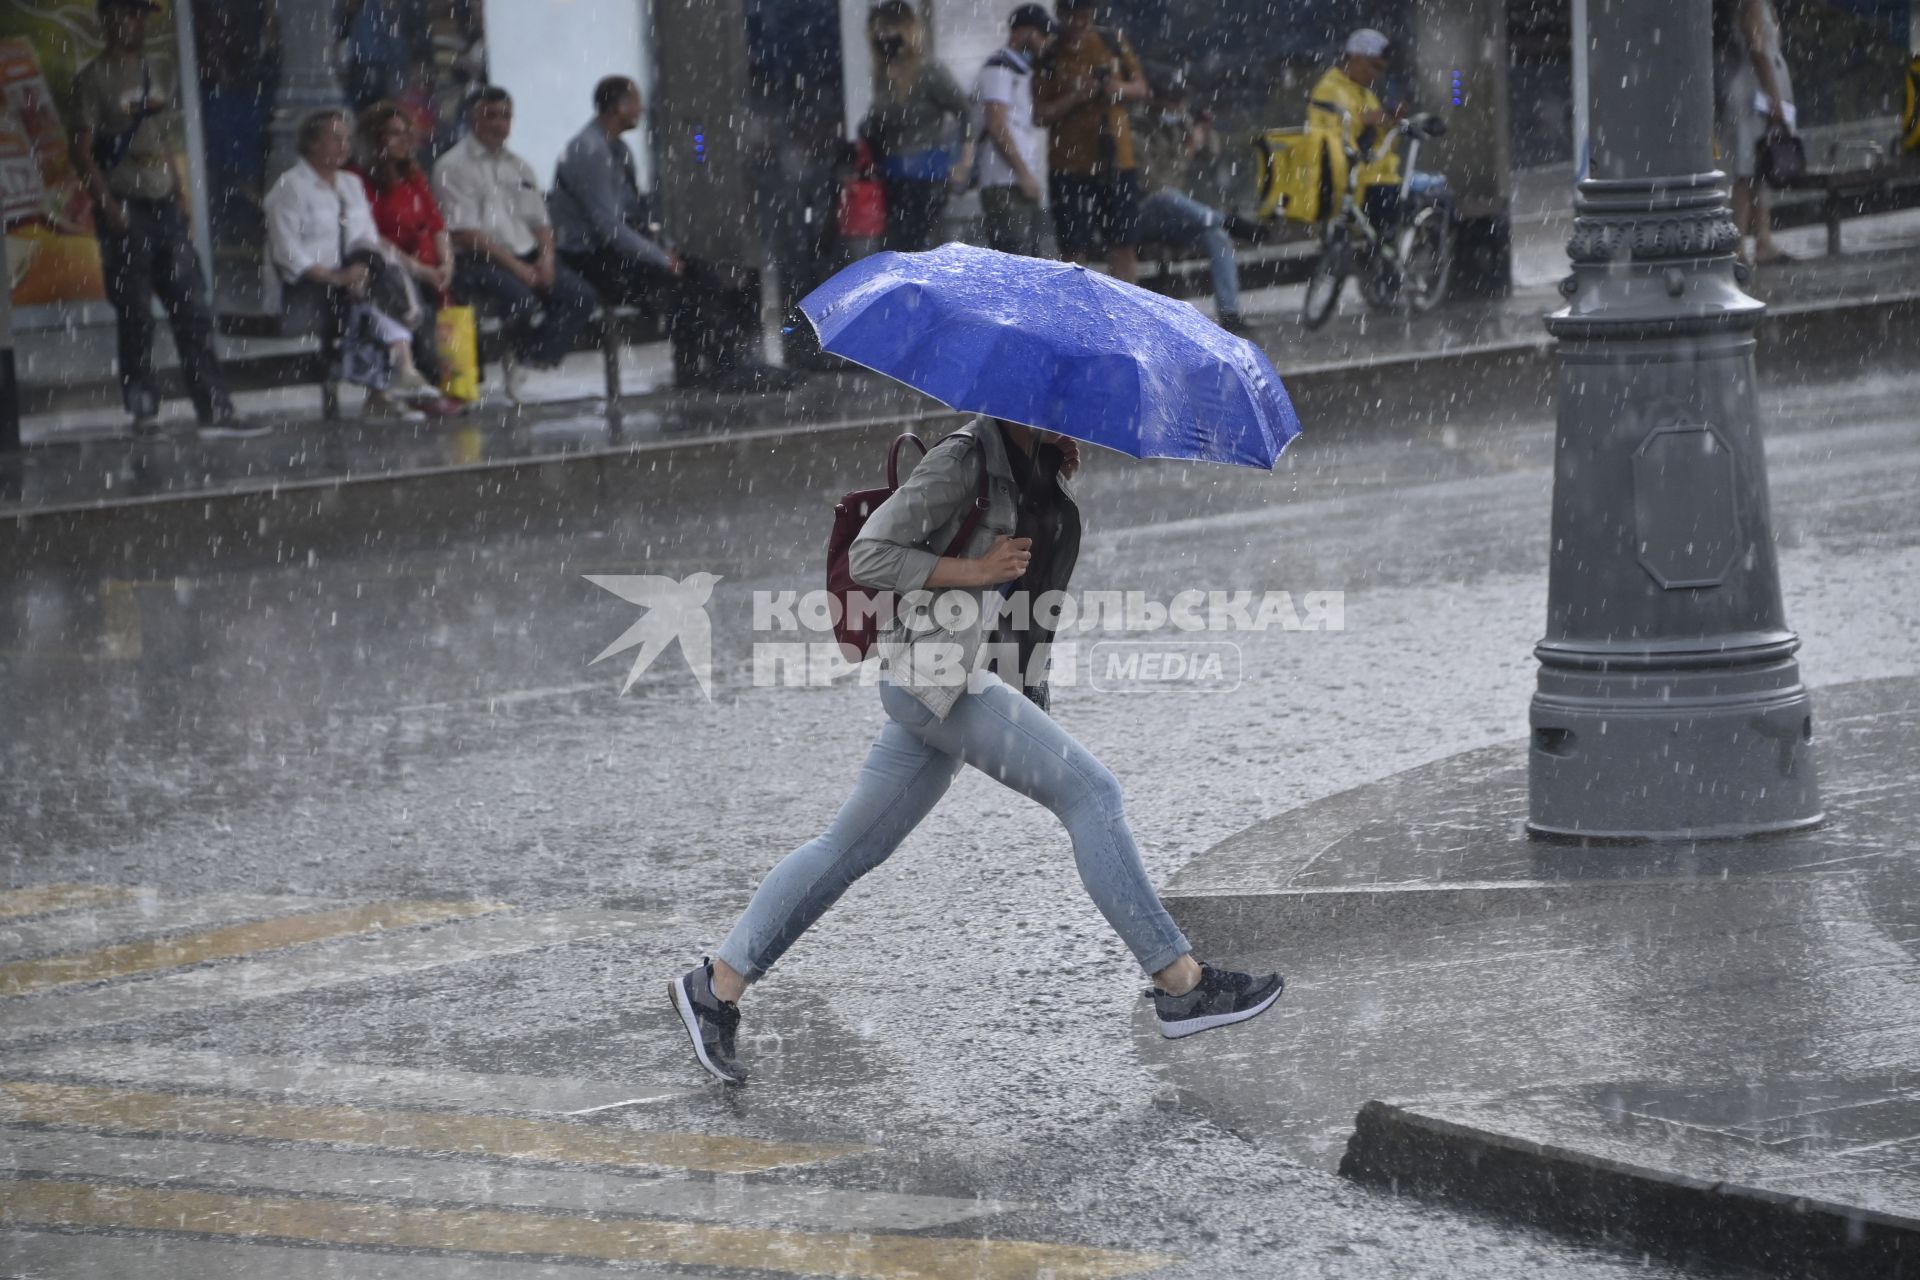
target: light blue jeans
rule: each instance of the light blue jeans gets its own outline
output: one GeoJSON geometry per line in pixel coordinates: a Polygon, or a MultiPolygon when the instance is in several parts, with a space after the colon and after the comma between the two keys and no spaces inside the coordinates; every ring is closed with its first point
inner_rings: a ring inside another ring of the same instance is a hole
{"type": "Polygon", "coordinates": [[[1214,292],[1218,310],[1224,314],[1237,314],[1239,310],[1239,284],[1234,245],[1224,226],[1224,214],[1175,190],[1164,189],[1146,197],[1139,209],[1139,236],[1141,241],[1177,245],[1203,243],[1210,259],[1214,292]]]}
{"type": "Polygon", "coordinates": [[[1159,972],[1192,949],[1157,897],[1124,816],[1120,786],[1111,772],[1025,696],[995,678],[960,698],[944,721],[907,693],[883,682],[879,694],[888,717],[862,768],[853,791],[825,833],[793,851],[771,870],[716,955],[748,980],[757,980],[860,877],[881,864],[941,798],[966,763],[1052,810],[1067,827],[1082,884],[1147,974],[1159,972]]]}

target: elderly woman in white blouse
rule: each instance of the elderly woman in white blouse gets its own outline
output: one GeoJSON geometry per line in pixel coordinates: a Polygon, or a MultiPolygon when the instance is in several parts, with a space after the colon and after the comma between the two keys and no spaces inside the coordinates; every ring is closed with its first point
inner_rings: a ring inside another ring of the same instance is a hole
{"type": "Polygon", "coordinates": [[[279,178],[266,197],[270,268],[283,286],[286,323],[293,332],[329,331],[340,338],[355,304],[366,303],[375,338],[386,346],[390,361],[387,387],[370,386],[365,411],[368,416],[407,416],[407,403],[430,412],[443,411],[444,397],[420,375],[414,364],[411,332],[401,318],[411,307],[403,278],[388,266],[361,180],[345,170],[352,138],[345,112],[328,109],[303,120],[296,139],[301,160],[279,178]]]}

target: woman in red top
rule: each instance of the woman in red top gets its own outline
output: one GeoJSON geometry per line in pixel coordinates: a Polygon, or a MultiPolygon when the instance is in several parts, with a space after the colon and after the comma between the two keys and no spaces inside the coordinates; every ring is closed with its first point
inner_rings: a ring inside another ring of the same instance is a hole
{"type": "Polygon", "coordinates": [[[415,285],[422,315],[414,319],[416,363],[424,376],[438,384],[442,370],[435,340],[436,318],[452,280],[454,262],[448,230],[425,171],[416,158],[416,130],[406,110],[394,102],[382,102],[365,109],[358,124],[368,162],[362,175],[377,229],[415,285]]]}

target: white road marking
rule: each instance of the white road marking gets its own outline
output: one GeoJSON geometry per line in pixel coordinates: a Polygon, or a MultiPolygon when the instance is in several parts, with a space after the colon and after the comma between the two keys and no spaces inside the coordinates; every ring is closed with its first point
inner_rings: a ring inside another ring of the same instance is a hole
{"type": "Polygon", "coordinates": [[[435,1108],[573,1116],[704,1092],[704,1087],[630,1080],[621,1082],[415,1069],[374,1064],[319,1062],[170,1050],[162,1047],[81,1045],[0,1057],[0,1074],[10,1078],[39,1075],[171,1089],[204,1089],[273,1095],[277,1102],[345,1101],[391,1108],[435,1108]]]}
{"type": "Polygon", "coordinates": [[[385,1198],[487,1207],[552,1209],[582,1216],[604,1214],[836,1232],[915,1231],[1011,1211],[1024,1206],[989,1200],[901,1194],[748,1181],[734,1175],[711,1179],[632,1177],[567,1170],[542,1170],[450,1159],[278,1147],[186,1139],[137,1139],[113,1135],[0,1128],[0,1170],[81,1180],[116,1179],[168,1187],[385,1198]]]}
{"type": "Polygon", "coordinates": [[[178,972],[146,980],[15,999],[0,1007],[0,1040],[48,1035],[281,996],[355,982],[365,982],[558,945],[598,939],[662,921],[660,916],[630,912],[579,910],[535,916],[494,915],[423,929],[411,928],[178,972]]]}
{"type": "Polygon", "coordinates": [[[91,1280],[154,1280],[158,1277],[192,1277],[196,1280],[442,1280],[604,1280],[621,1273],[602,1266],[464,1258],[415,1253],[391,1254],[162,1237],[138,1238],[11,1230],[0,1253],[0,1267],[23,1280],[61,1280],[83,1276],[91,1280]]]}

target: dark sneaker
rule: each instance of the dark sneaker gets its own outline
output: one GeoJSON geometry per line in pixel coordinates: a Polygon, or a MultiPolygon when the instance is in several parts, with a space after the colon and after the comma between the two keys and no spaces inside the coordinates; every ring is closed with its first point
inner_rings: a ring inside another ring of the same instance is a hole
{"type": "Polygon", "coordinates": [[[1174,996],[1155,988],[1149,992],[1155,1003],[1162,1035],[1170,1040],[1252,1019],[1262,1013],[1278,999],[1284,988],[1284,980],[1276,973],[1259,976],[1217,969],[1201,963],[1202,979],[1191,991],[1181,996],[1174,996]]]}
{"type": "Polygon", "coordinates": [[[713,1076],[728,1084],[745,1084],[748,1072],[736,1060],[735,1038],[740,1019],[737,1005],[719,1000],[711,990],[711,962],[704,959],[702,964],[670,983],[670,995],[674,1006],[688,1034],[698,1061],[713,1076]]]}

